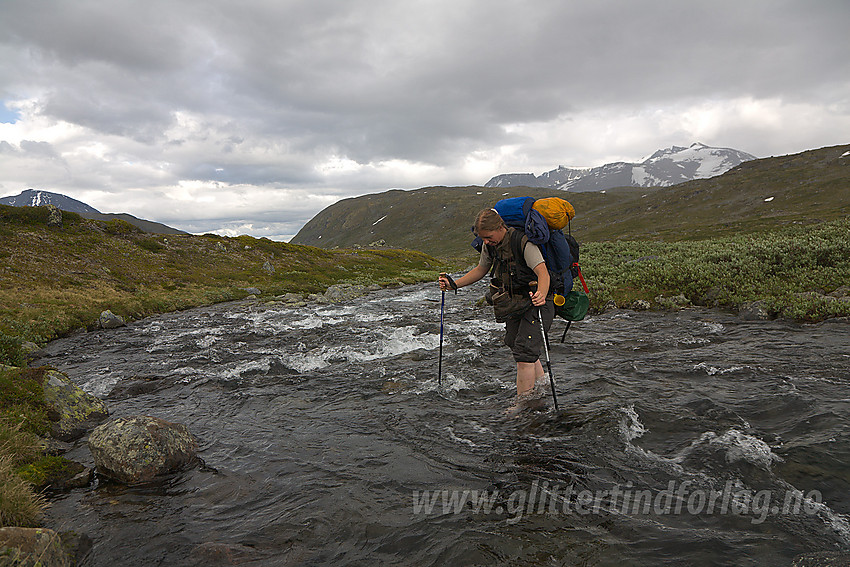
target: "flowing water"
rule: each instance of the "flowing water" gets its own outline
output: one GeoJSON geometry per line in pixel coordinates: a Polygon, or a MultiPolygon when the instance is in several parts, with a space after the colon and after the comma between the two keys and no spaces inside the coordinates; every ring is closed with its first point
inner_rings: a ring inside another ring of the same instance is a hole
{"type": "MultiPolygon", "coordinates": [[[[145,486],[129,487],[103,482],[53,498],[48,525],[88,534],[94,542],[88,565],[589,565],[790,565],[795,555],[822,550],[850,551],[850,392],[850,334],[846,320],[804,325],[782,322],[743,322],[719,311],[689,310],[672,313],[613,311],[574,324],[561,344],[563,321],[557,320],[551,330],[551,356],[560,412],[554,412],[550,391],[515,415],[505,414],[515,397],[514,366],[490,310],[473,307],[476,291],[446,294],[442,385],[438,384],[440,291],[433,284],[377,291],[349,304],[299,307],[249,302],[223,304],[150,318],[116,330],[90,333],[52,342],[38,363],[56,365],[85,389],[106,399],[112,416],[151,415],[187,425],[198,440],[203,464],[145,486]]],[[[68,457],[93,465],[83,442],[68,457]]]]}

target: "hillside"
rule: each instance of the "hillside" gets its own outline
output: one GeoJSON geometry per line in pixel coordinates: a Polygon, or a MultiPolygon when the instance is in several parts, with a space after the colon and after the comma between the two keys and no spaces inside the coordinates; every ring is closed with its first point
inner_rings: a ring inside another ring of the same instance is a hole
{"type": "Polygon", "coordinates": [[[34,207],[52,205],[63,211],[77,213],[86,218],[104,221],[117,220],[123,220],[145,232],[157,234],[187,234],[186,232],[173,228],[161,223],[140,219],[127,213],[103,213],[85,203],[62,194],[32,189],[28,189],[15,196],[11,196],[0,198],[0,205],[6,205],[20,207],[34,207]]]}
{"type": "Polygon", "coordinates": [[[131,320],[169,311],[246,297],[250,286],[259,289],[265,297],[286,293],[320,293],[332,284],[384,284],[430,280],[438,266],[436,260],[420,253],[394,250],[353,251],[331,251],[244,236],[230,238],[213,235],[150,235],[119,219],[105,222],[86,219],[66,211],[62,228],[47,228],[47,207],[0,207],[0,364],[3,360],[4,342],[30,340],[40,344],[80,328],[92,328],[104,309],[131,320]]]}
{"type": "Polygon", "coordinates": [[[680,240],[773,229],[794,223],[812,223],[843,217],[850,208],[850,154],[850,144],[803,152],[799,154],[748,161],[717,177],[692,181],[665,188],[617,188],[603,192],[561,193],[545,188],[430,187],[411,191],[396,190],[342,200],[322,211],[302,228],[291,242],[326,248],[364,246],[383,240],[387,247],[409,248],[438,256],[472,256],[470,226],[477,212],[506,197],[527,195],[538,198],[555,195],[568,199],[578,212],[571,226],[573,234],[583,242],[623,239],[680,240]]]}

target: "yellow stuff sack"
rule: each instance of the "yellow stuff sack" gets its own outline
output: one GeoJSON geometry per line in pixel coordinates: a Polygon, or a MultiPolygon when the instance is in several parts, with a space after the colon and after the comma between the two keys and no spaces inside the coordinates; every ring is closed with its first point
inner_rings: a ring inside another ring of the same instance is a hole
{"type": "Polygon", "coordinates": [[[575,215],[575,211],[572,205],[565,200],[557,197],[537,199],[533,205],[533,209],[537,210],[547,221],[548,226],[552,229],[563,229],[575,215]]]}

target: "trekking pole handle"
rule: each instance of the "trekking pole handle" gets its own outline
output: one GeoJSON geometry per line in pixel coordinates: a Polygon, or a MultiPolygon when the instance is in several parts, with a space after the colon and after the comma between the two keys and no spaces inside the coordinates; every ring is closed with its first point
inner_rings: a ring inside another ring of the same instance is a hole
{"type": "Polygon", "coordinates": [[[444,272],[442,272],[438,275],[442,278],[445,278],[448,282],[450,286],[455,292],[457,295],[458,288],[457,284],[449,274],[444,272]]]}

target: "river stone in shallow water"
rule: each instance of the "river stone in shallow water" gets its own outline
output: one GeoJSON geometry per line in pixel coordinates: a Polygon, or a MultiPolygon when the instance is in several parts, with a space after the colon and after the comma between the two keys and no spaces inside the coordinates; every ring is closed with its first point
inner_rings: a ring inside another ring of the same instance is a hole
{"type": "Polygon", "coordinates": [[[103,401],[95,396],[88,394],[71,382],[69,378],[64,374],[55,370],[49,370],[46,375],[43,387],[45,401],[48,407],[48,416],[51,421],[51,436],[62,441],[72,441],[83,436],[90,427],[108,417],[108,411],[103,401]]]}
{"type": "Polygon", "coordinates": [[[764,301],[755,301],[753,302],[742,304],[739,310],[739,319],[746,321],[765,321],[770,319],[770,315],[767,309],[764,301]]]}
{"type": "Polygon", "coordinates": [[[114,480],[128,484],[146,482],[161,474],[176,470],[196,460],[197,443],[185,425],[173,423],[155,417],[143,416],[134,416],[116,419],[95,428],[89,438],[89,448],[93,456],[98,472],[114,480]]]}
{"type": "Polygon", "coordinates": [[[0,529],[0,565],[55,567],[65,567],[70,566],[71,562],[62,545],[62,541],[57,533],[49,529],[38,528],[5,527],[0,529]]]}

